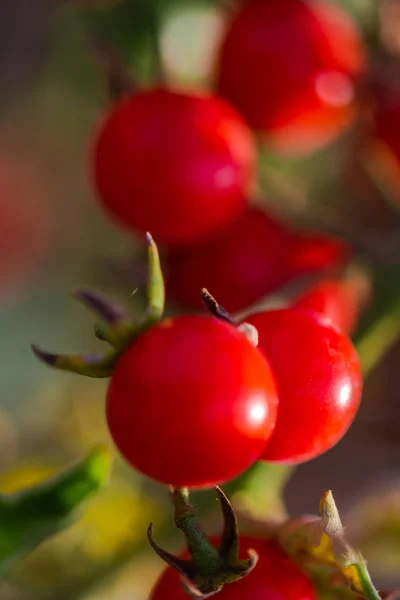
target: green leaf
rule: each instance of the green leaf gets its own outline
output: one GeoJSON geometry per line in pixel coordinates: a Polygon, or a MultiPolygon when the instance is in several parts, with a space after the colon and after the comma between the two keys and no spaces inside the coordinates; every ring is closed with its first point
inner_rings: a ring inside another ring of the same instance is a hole
{"type": "Polygon", "coordinates": [[[8,570],[16,560],[31,551],[48,537],[66,526],[81,505],[86,500],[98,490],[108,481],[111,463],[110,453],[107,448],[100,447],[93,450],[87,458],[51,479],[42,484],[12,495],[0,497],[0,574],[8,570]]]}

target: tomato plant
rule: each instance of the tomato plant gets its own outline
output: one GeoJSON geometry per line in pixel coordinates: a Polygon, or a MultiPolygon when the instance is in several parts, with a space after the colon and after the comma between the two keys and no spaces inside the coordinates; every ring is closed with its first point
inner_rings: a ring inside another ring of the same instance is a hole
{"type": "Polygon", "coordinates": [[[365,50],[358,30],[345,12],[336,5],[323,2],[306,2],[302,0],[281,0],[277,2],[266,2],[262,0],[249,0],[244,2],[228,27],[219,56],[219,73],[217,85],[219,92],[241,110],[253,128],[267,135],[270,142],[281,150],[290,152],[309,151],[327,142],[351,122],[354,113],[355,81],[365,70],[365,50]]]}
{"type": "Polygon", "coordinates": [[[130,464],[143,473],[161,482],[175,485],[192,487],[210,485],[232,478],[250,466],[262,453],[274,427],[278,402],[273,378],[269,366],[260,352],[234,327],[210,317],[196,316],[182,316],[162,321],[131,343],[118,362],[110,383],[107,396],[107,419],[112,436],[118,448],[130,464]]]}
{"type": "MultiPolygon", "coordinates": [[[[218,595],[220,599],[241,600],[248,598],[254,600],[309,600],[315,600],[316,596],[312,583],[309,579],[275,542],[242,536],[239,539],[241,551],[248,549],[254,549],[259,557],[259,562],[250,574],[233,584],[226,585],[218,595]]],[[[150,596],[150,600],[186,600],[188,597],[181,587],[179,573],[169,566],[163,573],[154,587],[150,596]]],[[[211,541],[217,546],[219,540],[215,538],[211,541]]],[[[186,558],[189,554],[185,552],[181,557],[186,558]]]]}
{"type": "Polygon", "coordinates": [[[255,170],[255,147],[251,133],[240,115],[221,99],[211,96],[178,92],[162,89],[150,89],[130,96],[122,100],[106,115],[95,137],[91,159],[94,183],[100,201],[110,215],[126,228],[141,232],[151,231],[158,242],[173,245],[190,244],[217,234],[242,213],[246,204],[245,195],[253,181],[255,170]]]}
{"type": "Polygon", "coordinates": [[[349,334],[353,332],[357,325],[361,307],[361,301],[360,294],[356,287],[351,280],[332,279],[334,278],[319,281],[308,288],[293,302],[292,307],[312,311],[324,316],[334,325],[345,332],[349,334]]]}
{"type": "Polygon", "coordinates": [[[347,256],[347,250],[342,241],[320,235],[301,233],[293,231],[258,209],[252,208],[222,236],[213,242],[180,252],[171,252],[166,259],[166,283],[169,296],[183,305],[191,307],[199,307],[201,303],[200,286],[207,287],[223,306],[232,311],[244,309],[264,296],[297,277],[312,272],[331,268],[343,262],[347,256]]]}
{"type": "Polygon", "coordinates": [[[357,354],[348,337],[313,312],[297,309],[284,309],[254,314],[245,320],[257,328],[259,335],[259,346],[268,359],[275,376],[279,400],[277,423],[273,434],[262,456],[264,460],[294,463],[306,461],[318,456],[333,447],[349,428],[359,407],[362,387],[361,371],[357,354]]]}

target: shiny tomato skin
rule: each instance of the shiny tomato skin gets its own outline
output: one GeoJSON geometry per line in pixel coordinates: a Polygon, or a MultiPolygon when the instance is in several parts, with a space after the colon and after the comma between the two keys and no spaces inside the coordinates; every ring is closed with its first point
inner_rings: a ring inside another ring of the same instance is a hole
{"type": "Polygon", "coordinates": [[[242,213],[246,205],[245,193],[252,184],[255,174],[256,153],[252,134],[240,115],[223,100],[213,96],[175,92],[161,88],[143,91],[122,100],[106,115],[95,137],[92,155],[92,166],[94,185],[100,202],[106,210],[118,223],[131,230],[143,233],[149,230],[158,243],[180,246],[207,239],[217,234],[242,213]]]}
{"type": "Polygon", "coordinates": [[[173,251],[165,258],[165,266],[167,293],[170,298],[185,306],[198,309],[201,305],[201,288],[206,287],[217,299],[220,304],[232,312],[242,310],[297,277],[322,270],[327,270],[344,262],[347,257],[347,249],[341,241],[319,235],[302,233],[292,231],[271,216],[256,208],[252,208],[215,242],[198,246],[183,252],[173,251]]]}
{"type": "Polygon", "coordinates": [[[292,308],[308,310],[322,315],[338,328],[350,335],[355,329],[357,325],[360,313],[361,304],[359,295],[351,281],[336,279],[324,279],[311,286],[302,293],[291,305],[292,308]]]}
{"type": "Polygon", "coordinates": [[[177,486],[200,487],[212,485],[237,476],[257,460],[263,451],[275,425],[278,400],[271,370],[263,355],[233,326],[207,316],[181,316],[171,319],[167,319],[152,328],[129,346],[118,363],[110,383],[107,395],[107,419],[111,434],[118,449],[131,465],[146,475],[160,482],[177,486]]]}
{"type": "Polygon", "coordinates": [[[280,0],[276,3],[263,0],[248,0],[243,2],[227,29],[219,57],[218,91],[241,111],[253,128],[266,134],[270,142],[282,151],[305,152],[310,151],[326,143],[352,121],[355,111],[355,79],[364,73],[366,60],[365,48],[356,26],[341,8],[332,3],[322,2],[306,2],[302,0],[280,0]]]}
{"type": "Polygon", "coordinates": [[[252,315],[245,320],[257,328],[259,336],[259,348],[265,353],[275,376],[279,399],[279,408],[277,422],[274,432],[262,456],[262,460],[290,463],[299,463],[315,458],[333,447],[342,437],[351,425],[359,406],[362,388],[362,378],[360,365],[356,351],[347,336],[317,314],[299,309],[282,309],[252,315]]]}
{"type": "MultiPolygon", "coordinates": [[[[316,600],[316,594],[311,581],[283,551],[276,543],[272,541],[246,537],[240,537],[240,557],[246,558],[246,549],[254,549],[259,557],[259,562],[251,573],[246,577],[234,583],[225,585],[222,591],[217,594],[221,600],[316,600]]],[[[183,590],[180,583],[180,573],[168,566],[163,572],[153,588],[149,600],[186,600],[188,596],[183,590]]],[[[212,539],[213,545],[218,546],[218,539],[212,539]]],[[[187,558],[188,554],[184,551],[181,558],[187,558]]]]}

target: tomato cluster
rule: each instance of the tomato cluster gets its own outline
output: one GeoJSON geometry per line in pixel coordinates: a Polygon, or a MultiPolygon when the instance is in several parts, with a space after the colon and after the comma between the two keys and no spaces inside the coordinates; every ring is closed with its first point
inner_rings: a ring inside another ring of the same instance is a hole
{"type": "MultiPolygon", "coordinates": [[[[229,311],[248,309],[268,294],[302,276],[339,270],[349,259],[349,249],[341,240],[291,227],[251,202],[257,181],[257,152],[253,130],[283,152],[311,151],[336,137],[353,119],[357,104],[356,83],[365,71],[365,52],[356,26],[339,7],[296,0],[243,0],[229,24],[218,57],[217,94],[191,93],[159,84],[153,88],[129,92],[115,102],[96,129],[90,156],[91,178],[100,204],[115,221],[129,231],[142,235],[149,231],[165,247],[166,292],[173,301],[190,308],[200,307],[202,286],[206,286],[229,311]]],[[[106,417],[115,445],[131,466],[154,480],[178,489],[208,487],[238,476],[258,460],[296,464],[315,458],[333,447],[351,426],[361,400],[362,380],[358,356],[347,334],[353,332],[361,305],[352,287],[332,273],[310,288],[285,309],[249,313],[245,321],[255,334],[251,340],[242,324],[215,303],[210,315],[181,315],[163,319],[164,290],[157,252],[151,262],[154,278],[149,286],[149,309],[141,323],[134,323],[98,295],[82,293],[80,297],[103,321],[96,334],[114,348],[104,356],[54,356],[35,350],[48,364],[92,376],[112,376],[107,392],[106,417]],[[151,299],[156,288],[163,290],[156,302],[151,299]]],[[[224,587],[221,594],[231,598],[314,600],[315,593],[309,581],[275,543],[242,537],[242,545],[256,549],[261,565],[233,586],[224,587]]],[[[177,572],[167,569],[152,592],[151,600],[184,598],[177,572]]]]}
{"type": "MultiPolygon", "coordinates": [[[[110,109],[97,128],[91,152],[91,177],[100,202],[113,219],[129,230],[143,235],[148,230],[165,248],[167,297],[188,308],[201,307],[201,286],[206,286],[229,311],[245,310],[270,293],[304,275],[337,270],[349,260],[349,250],[342,241],[321,234],[295,229],[251,203],[253,185],[257,182],[255,129],[283,150],[310,150],[333,138],[351,121],[356,105],[356,83],[365,71],[365,52],[359,32],[348,16],[337,6],[294,0],[244,0],[227,22],[227,28],[218,55],[217,95],[171,89],[166,84],[125,93],[110,109]]],[[[246,320],[258,330],[259,345],[256,349],[234,325],[209,317],[181,316],[159,322],[126,347],[117,361],[107,395],[107,420],[116,445],[131,465],[154,479],[177,486],[203,487],[233,478],[259,459],[297,463],[316,457],[333,446],[350,426],[359,404],[361,389],[360,367],[353,347],[345,334],[351,332],[357,319],[358,303],[349,286],[326,279],[298,298],[290,309],[254,314],[246,320]]]]}

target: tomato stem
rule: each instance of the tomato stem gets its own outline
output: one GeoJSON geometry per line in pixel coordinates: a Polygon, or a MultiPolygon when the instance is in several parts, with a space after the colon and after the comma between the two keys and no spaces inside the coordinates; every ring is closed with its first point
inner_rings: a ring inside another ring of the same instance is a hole
{"type": "Polygon", "coordinates": [[[363,560],[358,563],[354,565],[356,569],[363,592],[364,595],[367,600],[382,600],[378,592],[373,584],[365,563],[363,560]]]}
{"type": "Polygon", "coordinates": [[[176,526],[184,533],[188,546],[190,552],[196,565],[203,574],[210,573],[216,573],[220,566],[221,561],[217,549],[212,545],[207,537],[198,524],[196,511],[190,503],[189,496],[189,490],[186,488],[173,488],[172,495],[174,506],[174,517],[176,526]]]}

